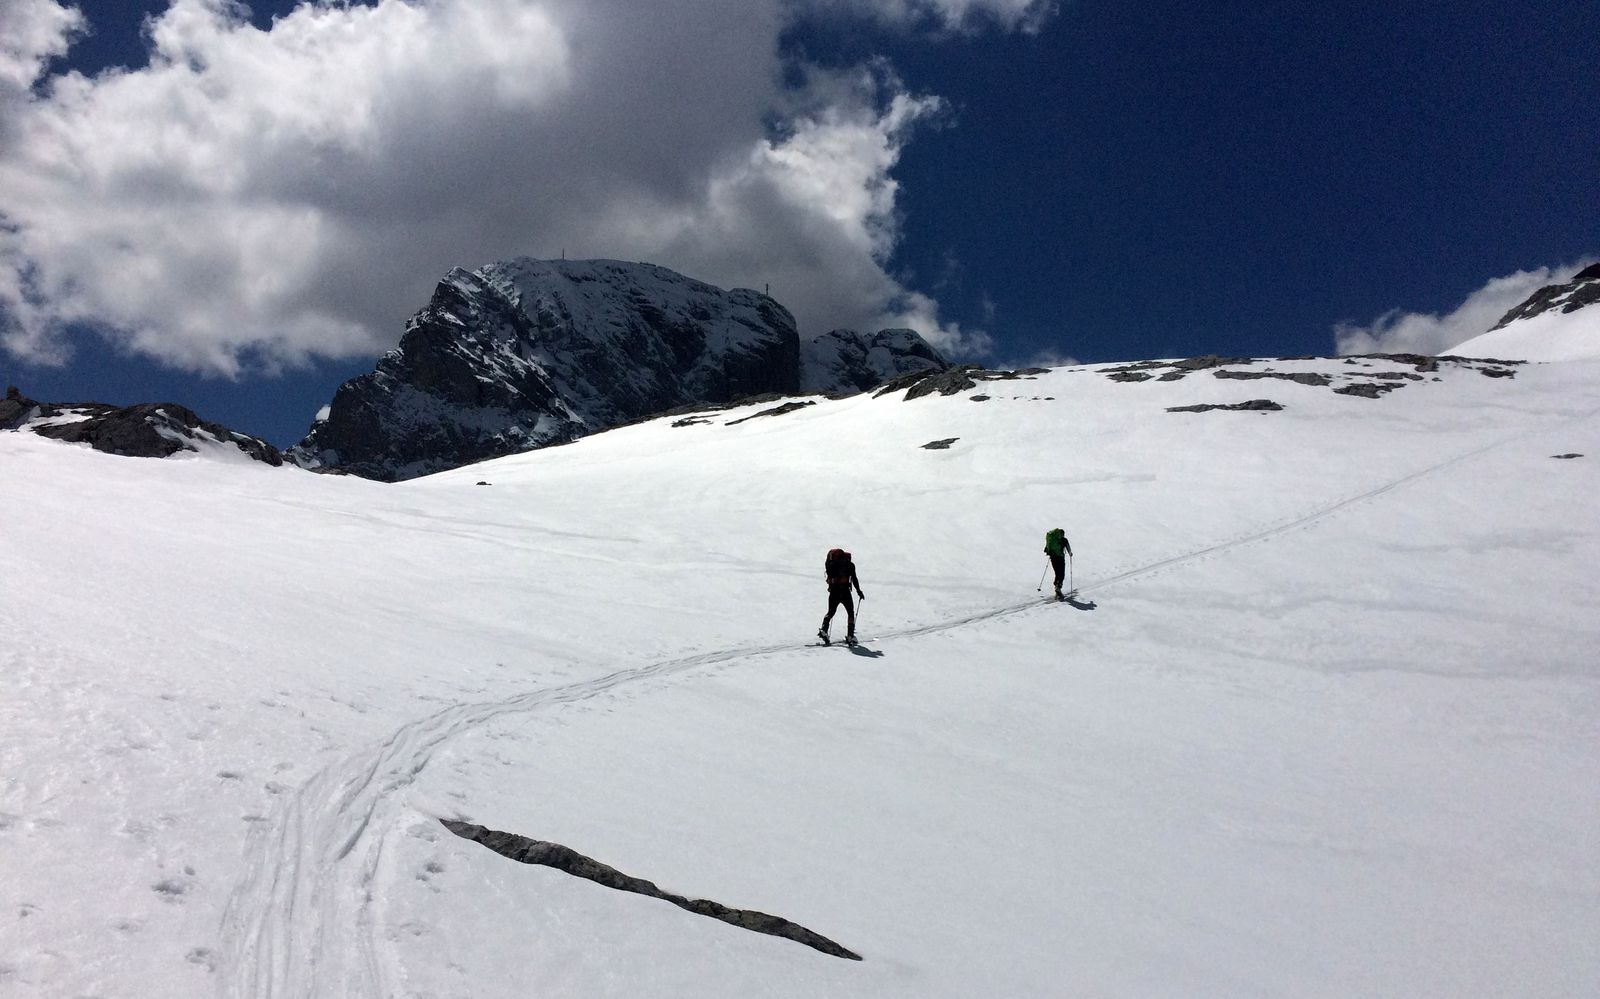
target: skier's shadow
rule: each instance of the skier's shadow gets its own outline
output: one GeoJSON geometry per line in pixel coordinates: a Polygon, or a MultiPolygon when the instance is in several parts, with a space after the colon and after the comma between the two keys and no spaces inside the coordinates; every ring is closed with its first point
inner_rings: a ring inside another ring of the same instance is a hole
{"type": "Polygon", "coordinates": [[[885,655],[882,650],[870,649],[863,645],[857,645],[850,648],[851,653],[855,655],[870,658],[881,658],[885,655]]]}
{"type": "Polygon", "coordinates": [[[1097,609],[1097,604],[1091,600],[1086,601],[1079,597],[1068,597],[1063,601],[1078,610],[1089,611],[1097,609]]]}

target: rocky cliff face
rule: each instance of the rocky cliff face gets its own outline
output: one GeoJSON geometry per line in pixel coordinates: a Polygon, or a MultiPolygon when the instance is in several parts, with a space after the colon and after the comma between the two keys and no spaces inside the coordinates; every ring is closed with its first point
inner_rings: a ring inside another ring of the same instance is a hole
{"type": "Polygon", "coordinates": [[[13,386],[0,403],[0,430],[20,430],[63,441],[89,444],[92,448],[106,453],[138,457],[167,457],[184,452],[212,452],[230,456],[241,456],[279,467],[284,461],[278,449],[265,441],[204,420],[188,408],[172,403],[151,403],[122,407],[99,403],[42,403],[29,399],[13,386]]]}
{"type": "Polygon", "coordinates": [[[411,320],[399,346],[381,359],[373,372],[345,383],[290,457],[303,466],[395,481],[566,441],[633,420],[690,404],[719,404],[754,395],[860,391],[898,373],[946,363],[910,330],[889,330],[867,337],[837,330],[801,346],[791,314],[767,295],[744,289],[723,290],[655,265],[614,261],[542,261],[523,258],[468,271],[455,269],[439,284],[429,304],[411,320]]]}
{"type": "Polygon", "coordinates": [[[846,330],[835,330],[812,339],[802,346],[801,367],[802,388],[808,392],[849,393],[869,390],[887,381],[918,371],[938,372],[949,369],[949,362],[912,329],[887,329],[868,335],[846,330]]]}
{"type": "Polygon", "coordinates": [[[792,317],[777,301],[753,291],[720,289],[653,265],[612,261],[540,261],[523,258],[468,271],[455,269],[439,284],[429,304],[411,320],[398,348],[381,359],[375,371],[341,385],[327,411],[290,455],[304,465],[393,481],[556,443],[691,402],[722,402],[757,393],[793,393],[799,388],[798,339],[792,317]]]}
{"type": "Polygon", "coordinates": [[[1600,263],[1583,269],[1565,284],[1549,285],[1540,289],[1524,302],[1508,312],[1490,332],[1501,329],[1518,320],[1531,319],[1544,313],[1556,310],[1565,314],[1600,302],[1600,263]]]}

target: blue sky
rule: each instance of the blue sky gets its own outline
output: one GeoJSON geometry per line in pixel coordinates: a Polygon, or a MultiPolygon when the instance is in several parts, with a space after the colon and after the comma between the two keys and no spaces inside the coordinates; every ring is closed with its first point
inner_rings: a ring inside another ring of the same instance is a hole
{"type": "Polygon", "coordinates": [[[1282,5],[916,0],[663,0],[659,25],[620,1],[430,0],[436,21],[395,11],[353,24],[375,44],[351,50],[331,41],[339,12],[314,20],[289,3],[252,5],[253,29],[196,0],[176,5],[80,2],[84,22],[26,90],[0,91],[11,154],[0,153],[0,208],[12,230],[0,253],[11,287],[0,286],[0,377],[41,399],[174,400],[239,429],[291,444],[342,379],[369,369],[450,265],[472,266],[513,253],[652,259],[716,283],[770,284],[810,331],[902,321],[993,364],[1189,355],[1333,353],[1337,326],[1391,348],[1443,349],[1507,303],[1600,252],[1600,118],[1591,91],[1600,74],[1600,8],[1588,4],[1282,5]],[[60,163],[90,164],[65,180],[60,163]]]}

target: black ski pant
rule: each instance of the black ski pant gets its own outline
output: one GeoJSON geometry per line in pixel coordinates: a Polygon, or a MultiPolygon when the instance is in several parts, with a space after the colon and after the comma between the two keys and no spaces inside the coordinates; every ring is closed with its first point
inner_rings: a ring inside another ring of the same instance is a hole
{"type": "Polygon", "coordinates": [[[830,587],[828,610],[822,622],[822,630],[826,632],[837,609],[842,605],[847,613],[848,635],[853,635],[855,628],[854,602],[851,590],[848,585],[840,587],[830,587]]]}
{"type": "Polygon", "coordinates": [[[1064,554],[1058,553],[1046,553],[1054,570],[1054,588],[1056,592],[1060,593],[1066,570],[1066,563],[1064,554]]]}

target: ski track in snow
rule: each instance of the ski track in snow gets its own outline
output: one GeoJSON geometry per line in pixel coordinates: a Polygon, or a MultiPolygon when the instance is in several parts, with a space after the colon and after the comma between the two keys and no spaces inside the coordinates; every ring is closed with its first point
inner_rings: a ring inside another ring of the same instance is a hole
{"type": "MultiPolygon", "coordinates": [[[[398,825],[397,816],[406,806],[398,795],[425,770],[436,751],[454,737],[500,717],[593,698],[625,684],[691,672],[696,669],[803,649],[805,641],[706,652],[618,671],[591,680],[525,692],[503,700],[454,705],[404,725],[374,747],[320,771],[283,800],[273,822],[259,824],[249,839],[244,875],[225,908],[221,933],[229,972],[218,981],[224,997],[387,997],[397,994],[387,961],[379,953],[382,896],[377,880],[387,840],[398,825]],[[353,953],[341,952],[340,943],[350,939],[355,926],[353,953]]],[[[1313,525],[1357,505],[1371,502],[1428,476],[1524,438],[1561,429],[1600,416],[1598,408],[1558,422],[1507,436],[1266,529],[1143,565],[1078,587],[1080,593],[1092,592],[1199,561],[1313,525]]],[[[962,618],[874,635],[875,640],[926,636],[1041,608],[1036,597],[962,618]]]]}
{"type": "Polygon", "coordinates": [[[387,833],[400,806],[393,793],[411,785],[441,746],[456,735],[504,715],[589,699],[623,684],[725,662],[791,650],[793,643],[710,652],[616,672],[588,681],[526,692],[505,700],[452,706],[401,727],[375,747],[322,771],[295,791],[270,829],[253,836],[245,879],[237,888],[224,914],[223,937],[234,963],[228,984],[237,996],[388,996],[394,994],[376,946],[375,881],[387,833]],[[359,959],[354,967],[339,967],[340,956],[327,948],[352,925],[358,926],[359,959]],[[382,833],[369,837],[375,822],[382,833]]]}

